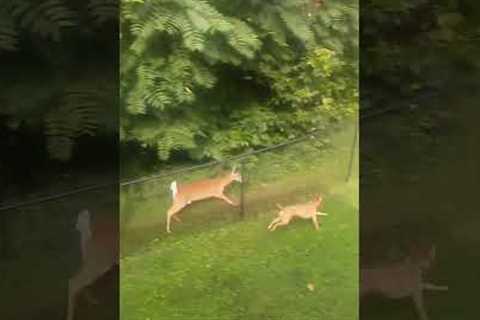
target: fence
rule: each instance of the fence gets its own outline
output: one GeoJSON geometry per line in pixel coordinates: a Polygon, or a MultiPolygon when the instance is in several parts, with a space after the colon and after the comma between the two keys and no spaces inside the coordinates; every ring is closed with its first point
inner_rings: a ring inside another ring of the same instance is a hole
{"type": "MultiPolygon", "coordinates": [[[[210,201],[185,207],[180,215],[182,219],[182,223],[172,222],[172,231],[178,235],[199,232],[240,221],[245,217],[262,219],[265,213],[271,214],[276,208],[276,202],[285,205],[299,201],[309,200],[315,194],[338,195],[353,174],[358,174],[358,168],[355,169],[358,134],[358,126],[351,124],[348,130],[337,133],[331,143],[335,147],[325,149],[321,141],[313,134],[272,147],[234,157],[225,162],[220,161],[173,171],[132,181],[122,184],[120,201],[122,245],[123,253],[131,252],[150,240],[166,238],[165,225],[166,213],[172,202],[172,197],[169,187],[173,180],[180,184],[215,177],[230,169],[235,163],[243,176],[243,183],[234,183],[226,193],[235,202],[239,202],[239,207],[232,207],[220,201],[210,201]]],[[[351,181],[353,186],[357,181],[351,181]]]]}
{"type": "MultiPolygon", "coordinates": [[[[282,174],[275,175],[273,167],[267,164],[273,161],[266,159],[268,157],[277,159],[278,171],[287,170],[287,162],[294,166],[300,163],[299,159],[305,156],[289,159],[287,154],[282,156],[282,152],[292,153],[296,147],[298,153],[307,152],[321,158],[322,151],[314,145],[319,143],[316,139],[319,131],[313,131],[306,135],[272,146],[238,155],[224,161],[216,161],[155,175],[120,182],[120,190],[121,228],[125,236],[125,240],[129,239],[127,225],[133,221],[135,216],[139,216],[139,206],[147,210],[145,203],[151,202],[151,215],[164,218],[167,204],[171,201],[168,186],[171,180],[188,181],[196,178],[200,179],[217,174],[228,164],[237,163],[246,181],[238,186],[234,186],[232,192],[240,197],[240,205],[237,216],[244,217],[246,214],[249,196],[253,192],[263,192],[251,187],[263,183],[261,178],[268,180],[270,175],[278,177],[282,174]],[[259,174],[254,162],[261,158],[263,172],[259,174]],[[305,146],[310,146],[309,151],[305,151],[305,146]]],[[[115,184],[106,183],[82,187],[77,189],[31,200],[8,204],[0,205],[0,218],[3,229],[12,229],[7,226],[6,220],[26,220],[24,224],[31,225],[30,229],[36,229],[32,224],[33,218],[12,217],[20,212],[29,216],[28,212],[41,211],[69,212],[66,216],[61,219],[64,226],[72,226],[75,214],[88,203],[95,203],[101,196],[96,199],[95,195],[99,195],[107,188],[116,188],[115,184]],[[68,198],[68,206],[65,204],[68,198]]],[[[353,169],[355,145],[358,139],[358,124],[357,121],[354,130],[349,137],[344,138],[342,149],[342,159],[349,159],[341,165],[344,179],[348,180],[353,169]]],[[[7,251],[5,243],[8,243],[6,234],[10,233],[6,230],[1,230],[3,237],[0,241],[0,253],[7,251]]],[[[110,202],[109,207],[114,208],[115,204],[110,202]]],[[[144,224],[153,225],[144,219],[144,224]]],[[[311,164],[315,163],[314,159],[310,158],[311,164]]],[[[221,206],[222,210],[232,210],[221,206]]],[[[152,221],[161,222],[158,218],[152,221]]],[[[144,214],[145,218],[150,214],[144,214]]],[[[341,177],[337,177],[339,182],[341,177]]]]}
{"type": "MultiPolygon", "coordinates": [[[[77,189],[72,190],[44,197],[40,197],[29,201],[17,201],[10,203],[0,204],[0,212],[11,210],[41,203],[57,200],[75,195],[80,193],[112,187],[112,184],[107,183],[105,184],[101,184],[81,187],[77,189]]],[[[408,110],[407,106],[408,102],[403,102],[399,104],[377,110],[372,108],[370,108],[363,110],[359,120],[368,120],[383,116],[390,113],[408,110]]],[[[282,146],[299,141],[303,141],[316,132],[313,132],[304,136],[278,145],[263,149],[241,155],[238,157],[246,157],[257,154],[269,149],[281,148],[282,146]]],[[[144,177],[127,181],[121,182],[121,186],[140,183],[146,181],[162,177],[162,175],[152,176],[144,177]]],[[[220,160],[208,163],[191,167],[177,171],[176,173],[186,172],[207,167],[220,163],[220,160]]],[[[358,140],[358,127],[356,127],[354,141],[358,140]]],[[[358,121],[355,122],[358,126],[358,121]]],[[[236,158],[230,159],[235,160],[236,158]]]]}

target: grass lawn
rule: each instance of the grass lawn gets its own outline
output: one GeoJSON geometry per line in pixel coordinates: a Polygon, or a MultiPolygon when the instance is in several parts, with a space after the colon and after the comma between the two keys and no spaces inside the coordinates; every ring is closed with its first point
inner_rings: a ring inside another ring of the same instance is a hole
{"type": "Polygon", "coordinates": [[[357,318],[357,255],[358,251],[357,234],[357,223],[358,213],[352,209],[351,202],[341,197],[333,197],[326,203],[324,211],[329,212],[329,216],[323,218],[323,224],[319,231],[315,231],[310,221],[297,221],[286,228],[270,233],[266,229],[272,215],[265,215],[228,225],[219,229],[152,242],[141,251],[121,260],[121,318],[130,320],[181,319],[219,319],[223,320],[238,319],[262,319],[289,320],[300,319],[351,320],[357,318]],[[315,288],[312,292],[306,287],[311,282],[315,288]]]}
{"type": "MultiPolygon", "coordinates": [[[[135,196],[135,192],[124,190],[122,201],[122,254],[120,278],[120,317],[126,320],[164,320],[170,319],[237,320],[304,320],[316,319],[329,320],[353,320],[358,318],[358,164],[354,168],[353,179],[348,183],[344,183],[353,133],[351,128],[332,138],[337,148],[329,154],[309,146],[299,146],[257,158],[254,166],[248,167],[246,181],[246,219],[239,219],[239,210],[217,201],[209,201],[190,206],[182,214],[183,223],[174,223],[172,229],[174,234],[165,234],[165,213],[171,201],[166,180],[143,186],[140,198],[135,196]],[[315,231],[311,221],[299,220],[272,233],[265,229],[277,212],[276,203],[286,205],[308,200],[320,192],[325,195],[325,204],[320,210],[330,214],[322,218],[323,223],[319,231],[315,231]],[[307,284],[314,284],[314,289],[310,290],[307,284]]],[[[194,173],[199,176],[174,177],[180,181],[199,178],[206,173],[194,173]]],[[[238,185],[227,192],[238,200],[238,185]]]]}

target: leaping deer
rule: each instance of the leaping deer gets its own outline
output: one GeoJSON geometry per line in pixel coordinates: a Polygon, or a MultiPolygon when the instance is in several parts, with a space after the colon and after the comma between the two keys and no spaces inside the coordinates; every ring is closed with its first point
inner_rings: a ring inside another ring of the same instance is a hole
{"type": "Polygon", "coordinates": [[[360,279],[360,296],[363,297],[368,294],[373,293],[377,293],[392,299],[411,297],[415,306],[418,316],[420,320],[428,320],[427,312],[424,306],[423,297],[424,290],[439,291],[448,291],[448,286],[440,286],[424,282],[423,277],[424,272],[429,269],[435,258],[435,245],[428,250],[420,250],[416,248],[413,254],[401,262],[373,268],[362,268],[360,279]]]}
{"type": "Polygon", "coordinates": [[[240,173],[236,172],[234,167],[231,172],[221,177],[197,181],[187,184],[177,185],[177,181],[173,181],[170,186],[170,189],[172,193],[173,203],[167,212],[166,229],[167,233],[171,233],[170,227],[172,218],[181,223],[181,220],[176,216],[180,211],[193,202],[214,198],[220,199],[233,206],[238,206],[224,194],[225,188],[235,181],[242,183],[242,178],[240,173]]]}
{"type": "Polygon", "coordinates": [[[279,226],[288,225],[292,219],[296,218],[307,219],[311,219],[313,223],[316,230],[318,230],[319,226],[317,216],[326,216],[329,214],[321,212],[317,212],[317,208],[319,207],[323,200],[322,196],[317,196],[314,200],[306,203],[283,207],[277,204],[277,206],[280,210],[277,217],[270,224],[267,228],[268,230],[273,231],[279,226]]]}

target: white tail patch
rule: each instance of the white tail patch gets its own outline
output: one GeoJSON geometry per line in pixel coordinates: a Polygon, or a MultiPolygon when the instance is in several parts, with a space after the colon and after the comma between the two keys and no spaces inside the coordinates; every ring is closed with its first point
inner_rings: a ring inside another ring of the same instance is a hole
{"type": "Polygon", "coordinates": [[[177,183],[178,182],[174,181],[170,184],[170,189],[172,193],[172,198],[175,199],[178,192],[177,183]]]}

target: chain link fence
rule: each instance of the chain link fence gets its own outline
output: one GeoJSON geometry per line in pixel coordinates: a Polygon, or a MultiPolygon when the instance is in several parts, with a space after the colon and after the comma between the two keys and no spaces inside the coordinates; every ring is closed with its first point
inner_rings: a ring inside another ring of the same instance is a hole
{"type": "Polygon", "coordinates": [[[245,219],[254,219],[267,215],[273,218],[278,204],[285,205],[311,200],[315,195],[323,194],[327,203],[330,197],[345,197],[358,210],[358,147],[358,124],[351,123],[346,127],[332,134],[330,140],[320,137],[314,133],[286,143],[250,153],[240,155],[223,162],[214,162],[203,165],[165,172],[160,175],[138,179],[123,183],[120,190],[120,220],[122,253],[128,255],[149,242],[164,239],[169,236],[181,236],[216,228],[245,219]],[[235,166],[242,176],[242,183],[234,182],[227,188],[225,194],[238,206],[232,206],[221,200],[209,200],[192,203],[180,211],[181,222],[172,220],[172,235],[166,233],[166,213],[172,204],[171,182],[175,181],[180,185],[220,176],[229,172],[235,166]]]}

